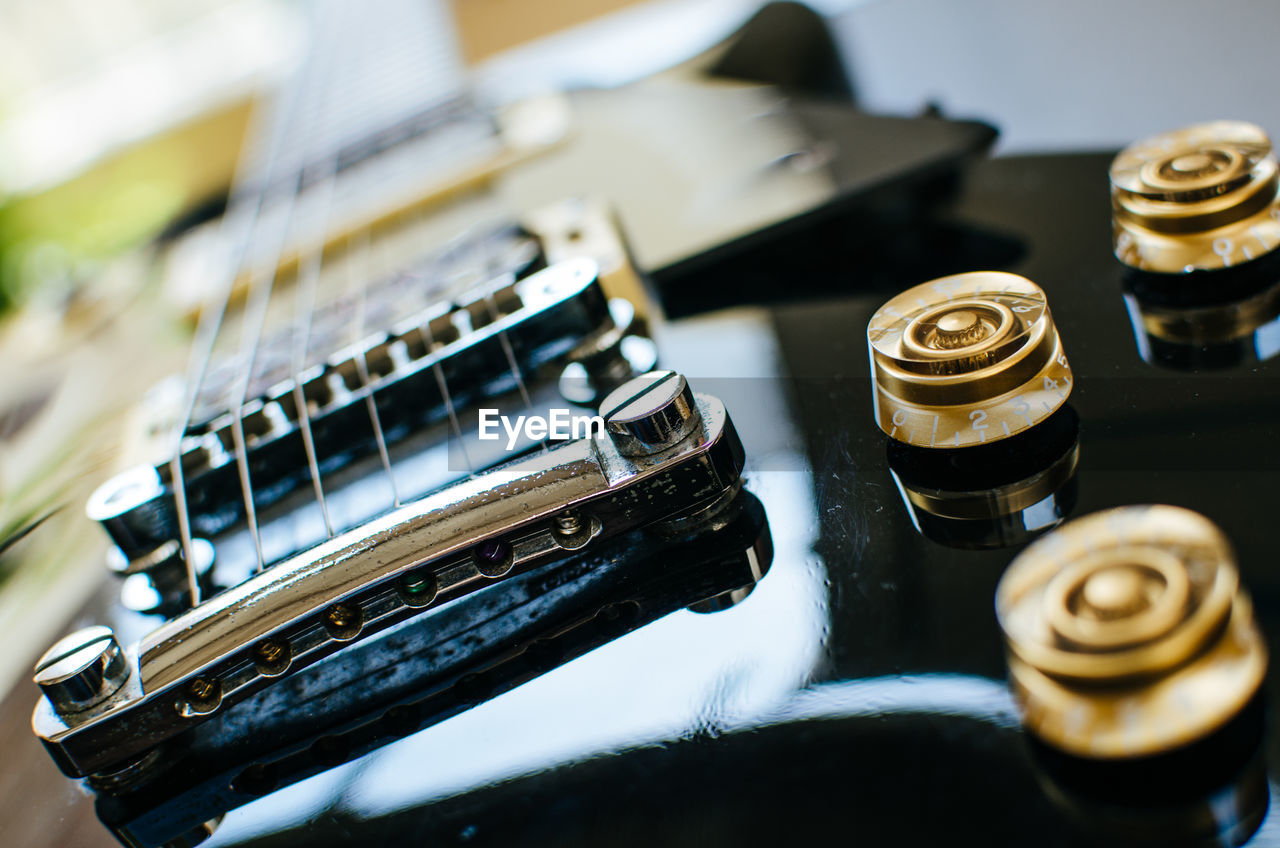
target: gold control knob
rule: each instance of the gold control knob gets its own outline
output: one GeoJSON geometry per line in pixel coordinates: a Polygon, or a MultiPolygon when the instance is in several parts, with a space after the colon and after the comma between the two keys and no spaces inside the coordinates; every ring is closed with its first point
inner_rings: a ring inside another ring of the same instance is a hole
{"type": "Polygon", "coordinates": [[[1195,512],[1169,505],[1116,508],[1071,521],[1026,548],[1011,564],[997,587],[996,609],[1006,640],[1011,686],[1022,709],[1025,727],[1046,743],[1075,756],[1098,759],[1138,758],[1166,752],[1208,736],[1240,713],[1260,688],[1267,662],[1266,647],[1253,621],[1250,600],[1241,588],[1230,545],[1215,525],[1195,512]]]}
{"type": "Polygon", "coordinates": [[[1072,387],[1072,375],[1042,289],[1021,276],[1000,272],[975,272],[941,278],[906,290],[882,306],[872,317],[868,329],[876,415],[879,426],[893,439],[920,447],[944,448],[963,447],[997,441],[1027,430],[1063,405],[1072,387]]]}
{"type": "Polygon", "coordinates": [[[1254,124],[1236,121],[1217,121],[1188,127],[1139,141],[1123,150],[1111,164],[1114,253],[1126,266],[1157,273],[1177,273],[1233,267],[1280,248],[1280,170],[1268,136],[1254,124]]]}

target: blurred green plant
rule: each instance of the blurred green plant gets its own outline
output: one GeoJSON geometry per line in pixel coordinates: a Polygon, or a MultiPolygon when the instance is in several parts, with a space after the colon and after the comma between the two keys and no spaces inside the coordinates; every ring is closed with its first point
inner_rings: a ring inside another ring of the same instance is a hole
{"type": "Polygon", "coordinates": [[[181,210],[185,199],[182,188],[167,181],[149,180],[109,173],[93,173],[33,197],[12,198],[0,203],[0,312],[20,304],[39,289],[50,286],[69,287],[84,278],[93,267],[154,236],[181,210]]]}

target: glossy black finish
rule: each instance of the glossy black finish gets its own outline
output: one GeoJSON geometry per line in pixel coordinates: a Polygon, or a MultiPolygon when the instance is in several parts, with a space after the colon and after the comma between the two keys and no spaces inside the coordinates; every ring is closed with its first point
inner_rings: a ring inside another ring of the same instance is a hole
{"type": "Polygon", "coordinates": [[[1179,370],[1203,370],[1237,368],[1269,359],[1280,350],[1280,253],[1275,252],[1232,268],[1175,275],[1129,270],[1125,272],[1126,299],[1134,327],[1135,341],[1143,358],[1155,366],[1179,370]],[[1145,323],[1153,316],[1163,323],[1172,323],[1175,332],[1153,332],[1145,323]]]}
{"type": "Polygon", "coordinates": [[[742,492],[713,511],[663,527],[639,530],[585,549],[583,555],[537,568],[467,599],[402,623],[371,641],[356,644],[328,662],[313,666],[164,745],[154,763],[126,786],[104,786],[96,802],[100,819],[128,845],[159,847],[230,810],[371,751],[481,703],[682,607],[729,607],[749,594],[771,563],[771,542],[763,508],[751,493],[742,492]]]}
{"type": "Polygon", "coordinates": [[[968,549],[1001,548],[1030,540],[1040,531],[1058,523],[1075,508],[1077,489],[1074,471],[1079,452],[1079,417],[1068,402],[1034,427],[1007,439],[963,449],[934,449],[912,446],[885,436],[886,461],[902,497],[903,508],[910,510],[918,530],[926,537],[945,545],[968,549]],[[939,509],[912,500],[912,493],[949,500],[939,509]]]}
{"type": "Polygon", "coordinates": [[[1018,245],[996,235],[976,239],[943,223],[929,233],[927,242],[920,242],[920,217],[954,191],[962,170],[986,152],[998,136],[994,127],[978,121],[945,119],[933,114],[912,118],[871,114],[831,100],[796,97],[786,100],[785,112],[812,143],[793,154],[829,177],[834,193],[818,206],[650,272],[668,317],[678,318],[735,305],[758,305],[790,299],[801,293],[839,296],[875,276],[881,285],[911,268],[933,267],[936,250],[969,250],[985,256],[985,266],[1010,259],[1018,245]],[[898,258],[890,265],[881,264],[890,253],[898,258]]]}
{"type": "MultiPolygon", "coordinates": [[[[664,330],[663,360],[727,402],[747,448],[749,484],[767,507],[777,549],[773,570],[750,598],[722,615],[696,621],[671,616],[472,711],[413,736],[323,782],[310,780],[289,797],[269,797],[231,816],[210,843],[321,846],[370,842],[487,845],[767,845],[804,843],[1042,845],[1165,844],[1172,838],[1123,797],[1101,805],[1071,805],[1052,786],[1047,768],[1020,729],[1004,683],[1003,648],[993,609],[994,586],[1018,548],[972,551],[938,545],[916,532],[892,482],[882,435],[872,418],[864,326],[891,293],[940,274],[996,267],[1026,275],[1045,289],[1078,381],[1071,402],[1080,419],[1077,515],[1121,504],[1164,502],[1197,509],[1219,524],[1231,538],[1274,656],[1280,619],[1273,524],[1280,369],[1274,363],[1183,373],[1153,368],[1138,356],[1123,299],[1123,271],[1111,257],[1106,154],[997,159],[977,166],[956,205],[881,242],[849,242],[836,224],[799,235],[792,249],[760,253],[749,269],[753,285],[772,280],[781,306],[683,319],[664,330]]],[[[734,299],[739,263],[703,280],[734,299]]],[[[1269,809],[1252,844],[1280,840],[1280,820],[1269,809]]],[[[1254,781],[1238,813],[1247,820],[1270,790],[1254,781]]],[[[1274,776],[1280,756],[1270,740],[1256,754],[1274,776]]],[[[1219,827],[1229,831],[1231,805],[1218,800],[1219,827]]],[[[1255,829],[1248,820],[1234,831],[1236,843],[1255,829]]],[[[1274,671],[1266,687],[1274,706],[1274,671]]]]}

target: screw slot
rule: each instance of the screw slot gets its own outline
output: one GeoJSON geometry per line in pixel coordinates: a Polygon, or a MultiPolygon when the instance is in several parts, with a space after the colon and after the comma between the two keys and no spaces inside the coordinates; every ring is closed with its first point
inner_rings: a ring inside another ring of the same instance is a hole
{"type": "Polygon", "coordinates": [[[684,377],[673,371],[663,370],[650,372],[627,382],[609,394],[600,405],[600,414],[605,420],[605,427],[620,454],[633,458],[646,456],[671,448],[694,432],[701,423],[701,417],[692,393],[684,377]]]}
{"type": "Polygon", "coordinates": [[[323,623],[326,630],[334,639],[341,641],[348,641],[355,638],[361,631],[363,624],[363,612],[358,605],[347,603],[337,603],[327,609],[323,616],[323,623]]]}
{"type": "Polygon", "coordinates": [[[289,643],[281,639],[268,639],[259,643],[253,650],[253,661],[258,671],[265,676],[277,676],[284,673],[290,666],[292,657],[289,643]]]}
{"type": "Polygon", "coordinates": [[[191,717],[210,714],[216,710],[222,701],[222,691],[220,681],[214,678],[197,677],[190,681],[185,688],[185,698],[177,703],[177,711],[184,717],[191,717]]]}

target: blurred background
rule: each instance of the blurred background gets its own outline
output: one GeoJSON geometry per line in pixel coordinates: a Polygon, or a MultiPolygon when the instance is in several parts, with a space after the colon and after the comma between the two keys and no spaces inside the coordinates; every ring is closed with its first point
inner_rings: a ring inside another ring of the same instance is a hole
{"type": "MultiPolygon", "coordinates": [[[[287,77],[306,45],[305,4],[280,0],[6,0],[0,7],[0,305],[14,302],[160,232],[225,190],[248,117],[251,97],[287,77]]],[[[1267,95],[1277,62],[1274,46],[1280,8],[1267,0],[1081,0],[1068,4],[1036,4],[1007,0],[816,0],[811,5],[830,19],[854,82],[859,103],[869,111],[910,114],[933,102],[949,114],[984,119],[1001,129],[997,153],[1112,147],[1165,128],[1218,116],[1249,119],[1271,130],[1280,125],[1280,101],[1267,95]]],[[[555,87],[615,85],[682,60],[728,35],[758,8],[757,0],[563,0],[533,4],[519,0],[422,0],[412,5],[441,32],[439,75],[467,72],[492,98],[512,98],[555,87]]]]}

